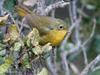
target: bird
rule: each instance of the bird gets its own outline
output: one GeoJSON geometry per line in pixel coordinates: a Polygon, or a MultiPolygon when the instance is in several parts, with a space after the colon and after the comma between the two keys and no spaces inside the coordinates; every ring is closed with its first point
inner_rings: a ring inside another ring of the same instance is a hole
{"type": "Polygon", "coordinates": [[[40,44],[43,45],[47,43],[51,43],[53,45],[51,46],[56,46],[60,45],[60,44],[63,40],[65,36],[68,32],[68,29],[66,24],[63,20],[47,16],[45,16],[39,15],[34,12],[33,12],[26,7],[22,5],[16,5],[15,8],[15,10],[20,17],[24,17],[25,18],[24,23],[28,25],[32,28],[37,28],[40,34],[40,38],[41,37],[39,41],[40,44]]]}

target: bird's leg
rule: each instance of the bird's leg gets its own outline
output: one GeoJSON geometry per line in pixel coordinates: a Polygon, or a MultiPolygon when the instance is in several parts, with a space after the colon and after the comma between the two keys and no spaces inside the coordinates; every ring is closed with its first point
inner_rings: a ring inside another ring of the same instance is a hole
{"type": "Polygon", "coordinates": [[[51,52],[51,61],[53,64],[56,60],[55,61],[56,57],[56,48],[57,47],[53,46],[51,52]]]}

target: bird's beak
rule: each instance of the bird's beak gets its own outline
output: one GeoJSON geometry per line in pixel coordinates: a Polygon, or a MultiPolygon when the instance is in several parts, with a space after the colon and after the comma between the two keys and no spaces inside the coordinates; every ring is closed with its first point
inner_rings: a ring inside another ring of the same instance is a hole
{"type": "Polygon", "coordinates": [[[69,31],[67,31],[67,33],[72,33],[69,31]]]}

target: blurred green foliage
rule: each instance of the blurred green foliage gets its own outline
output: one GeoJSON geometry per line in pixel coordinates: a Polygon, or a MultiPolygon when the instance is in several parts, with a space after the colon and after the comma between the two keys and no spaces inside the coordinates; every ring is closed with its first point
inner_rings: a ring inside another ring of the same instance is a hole
{"type": "Polygon", "coordinates": [[[14,10],[14,7],[16,3],[17,0],[12,0],[8,1],[10,0],[5,0],[4,3],[4,8],[10,11],[11,12],[15,11],[14,10]]]}
{"type": "Polygon", "coordinates": [[[100,70],[95,70],[97,71],[91,72],[87,75],[100,75],[100,70]]]}

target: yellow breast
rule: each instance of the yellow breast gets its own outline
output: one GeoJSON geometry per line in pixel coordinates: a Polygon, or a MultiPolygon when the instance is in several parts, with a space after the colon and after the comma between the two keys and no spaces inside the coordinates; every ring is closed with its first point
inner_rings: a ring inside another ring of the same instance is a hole
{"type": "Polygon", "coordinates": [[[55,46],[60,44],[61,42],[64,38],[67,31],[65,30],[58,30],[54,29],[56,30],[51,30],[51,31],[46,34],[48,35],[43,36],[41,39],[40,43],[43,44],[48,43],[48,42],[55,46]]]}

